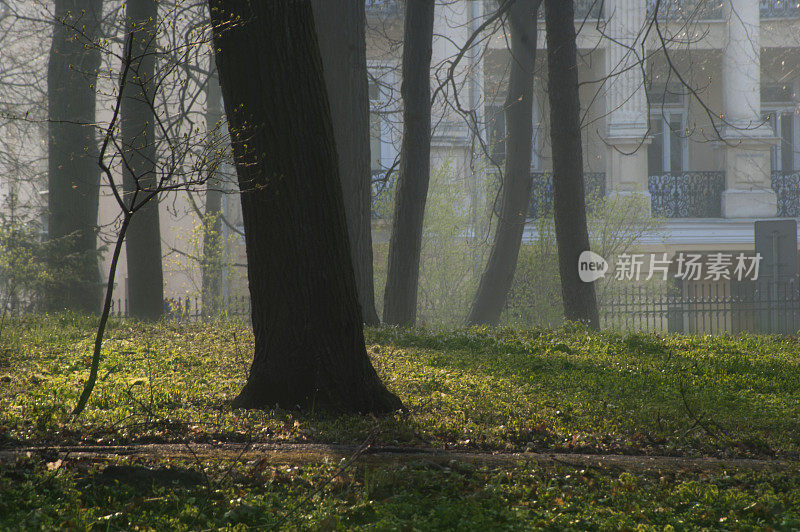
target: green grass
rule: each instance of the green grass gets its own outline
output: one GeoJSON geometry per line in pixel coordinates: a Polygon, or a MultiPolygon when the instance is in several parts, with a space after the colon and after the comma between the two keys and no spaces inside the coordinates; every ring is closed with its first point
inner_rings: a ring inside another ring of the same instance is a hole
{"type": "MultiPolygon", "coordinates": [[[[589,333],[581,329],[515,331],[474,329],[454,332],[405,331],[388,328],[367,331],[367,347],[382,378],[403,400],[411,414],[391,416],[377,421],[378,443],[488,450],[548,450],[692,455],[797,457],[800,450],[800,342],[793,338],[746,336],[667,337],[589,333]]],[[[375,426],[374,420],[358,416],[333,417],[311,413],[231,410],[229,402],[243,386],[253,348],[253,338],[248,328],[231,323],[150,325],[113,322],[103,349],[100,378],[86,412],[74,423],[69,414],[87,376],[94,320],[61,315],[52,318],[30,317],[6,326],[0,357],[0,442],[119,443],[173,441],[310,441],[360,443],[375,426]]]]}
{"type": "MultiPolygon", "coordinates": [[[[69,416],[88,374],[94,319],[65,315],[7,321],[0,343],[0,446],[45,444],[245,441],[360,443],[373,432],[378,444],[489,451],[553,451],[799,459],[800,451],[800,341],[794,338],[755,336],[673,336],[598,334],[574,327],[552,330],[475,329],[449,332],[384,328],[367,330],[367,347],[382,378],[410,410],[377,420],[359,416],[334,417],[320,413],[232,410],[229,403],[244,383],[254,345],[250,329],[236,323],[147,325],[113,320],[103,350],[100,379],[85,414],[75,422],[69,416]]],[[[544,468],[524,463],[511,467],[436,466],[424,463],[380,467],[357,465],[302,504],[303,498],[328,479],[336,464],[311,464],[297,468],[234,466],[229,475],[223,461],[167,465],[205,472],[201,481],[184,483],[106,478],[99,465],[70,460],[53,472],[47,469],[45,460],[34,456],[0,466],[0,528],[48,528],[67,521],[75,528],[219,528],[239,524],[268,527],[311,528],[538,528],[651,528],[800,529],[800,475],[796,473],[638,473],[570,468],[544,468]]],[[[145,472],[165,464],[142,463],[145,472]]]]}
{"type": "Polygon", "coordinates": [[[380,468],[356,467],[328,483],[336,464],[260,467],[252,462],[235,466],[218,462],[195,464],[171,463],[153,473],[152,464],[139,463],[123,472],[102,471],[94,465],[77,463],[51,472],[40,460],[23,458],[12,468],[0,469],[0,529],[54,529],[62,525],[71,529],[120,530],[192,530],[236,528],[341,530],[366,528],[382,530],[521,530],[525,529],[574,530],[684,530],[688,528],[716,528],[729,530],[800,529],[800,477],[744,473],[707,475],[669,474],[634,474],[626,472],[567,468],[539,469],[529,464],[503,468],[454,463],[445,467],[422,463],[380,468]],[[194,472],[202,467],[210,480],[194,472]]]}

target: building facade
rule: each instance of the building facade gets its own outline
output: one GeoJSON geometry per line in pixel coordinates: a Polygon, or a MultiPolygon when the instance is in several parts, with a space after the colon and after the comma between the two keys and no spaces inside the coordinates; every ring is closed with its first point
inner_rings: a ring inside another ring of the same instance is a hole
{"type": "MultiPolygon", "coordinates": [[[[609,196],[636,194],[646,199],[654,216],[666,218],[666,236],[643,241],[646,245],[672,252],[682,248],[713,250],[718,248],[753,249],[753,219],[800,216],[800,125],[798,121],[798,76],[800,72],[800,3],[783,0],[671,0],[660,2],[659,13],[653,13],[656,2],[651,0],[576,1],[586,188],[609,196]]],[[[490,147],[495,162],[502,164],[505,131],[503,109],[510,56],[504,28],[489,27],[475,48],[465,55],[457,69],[457,82],[439,95],[450,104],[435,103],[433,158],[462,157],[459,170],[468,174],[476,144],[472,137],[479,134],[490,147]],[[452,110],[456,86],[461,106],[475,111],[476,127],[470,127],[469,118],[452,110]]],[[[399,50],[385,44],[402,36],[402,3],[385,0],[367,0],[373,31],[367,48],[374,65],[393,65],[384,76],[374,69],[373,166],[376,176],[394,164],[401,126],[385,115],[399,112],[400,103],[387,93],[399,91],[399,50]],[[391,58],[381,50],[393,49],[391,58]]],[[[466,43],[472,32],[496,10],[496,2],[459,1],[437,4],[432,86],[436,90],[458,47],[466,43]]],[[[551,167],[548,127],[545,27],[540,16],[537,70],[535,78],[535,134],[531,169],[534,180],[548,180],[551,167]]]]}

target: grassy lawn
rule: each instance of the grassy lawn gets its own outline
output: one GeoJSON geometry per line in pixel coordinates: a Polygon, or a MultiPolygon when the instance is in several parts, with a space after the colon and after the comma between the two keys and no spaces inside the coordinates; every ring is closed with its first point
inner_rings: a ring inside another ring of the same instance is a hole
{"type": "Polygon", "coordinates": [[[357,466],[325,484],[337,466],[329,463],[299,466],[262,466],[248,462],[232,468],[225,462],[137,464],[100,471],[95,465],[77,463],[50,472],[44,462],[26,458],[0,472],[0,529],[53,529],[63,524],[72,529],[211,529],[244,527],[310,529],[374,528],[384,530],[440,529],[455,530],[532,529],[606,529],[681,530],[698,527],[734,530],[791,530],[800,527],[800,477],[783,474],[736,473],[708,475],[686,474],[638,474],[606,470],[555,468],[542,469],[526,464],[502,468],[453,463],[449,468],[422,463],[377,468],[357,466]]]}
{"type": "Polygon", "coordinates": [[[707,527],[729,529],[800,529],[800,342],[794,338],[754,336],[670,336],[599,334],[580,329],[532,330],[403,331],[390,328],[367,330],[367,344],[375,366],[389,387],[401,397],[410,412],[381,419],[294,412],[232,410],[228,404],[244,383],[252,351],[252,336],[247,327],[233,323],[144,325],[120,321],[111,323],[97,387],[84,415],[74,422],[69,415],[87,375],[94,320],[71,316],[26,318],[6,323],[0,342],[0,446],[174,442],[293,442],[360,443],[372,433],[378,445],[430,447],[471,451],[516,451],[605,453],[786,459],[795,464],[785,472],[629,472],[599,468],[545,467],[522,461],[512,466],[454,463],[448,467],[424,462],[379,466],[356,464],[326,484],[339,464],[324,463],[295,466],[202,459],[187,464],[173,460],[127,462],[130,471],[87,460],[56,461],[36,454],[0,465],[0,528],[47,528],[67,521],[77,528],[214,528],[239,525],[297,528],[563,528],[707,527]]]}

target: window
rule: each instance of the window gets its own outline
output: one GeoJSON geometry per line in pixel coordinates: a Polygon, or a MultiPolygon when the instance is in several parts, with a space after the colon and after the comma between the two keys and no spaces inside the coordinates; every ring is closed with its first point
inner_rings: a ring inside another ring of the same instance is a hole
{"type": "Polygon", "coordinates": [[[648,92],[648,97],[651,105],[650,126],[651,142],[648,146],[648,175],[677,174],[685,172],[688,168],[688,145],[685,133],[686,125],[686,112],[683,95],[680,91],[668,89],[663,85],[653,85],[648,92]]]}
{"type": "Polygon", "coordinates": [[[381,117],[379,112],[372,109],[379,106],[381,100],[380,89],[378,85],[374,80],[370,80],[369,85],[370,111],[370,148],[371,170],[373,175],[380,172],[382,168],[381,117]]]}
{"type": "Polygon", "coordinates": [[[762,117],[772,129],[775,135],[779,140],[778,144],[771,147],[771,163],[773,171],[786,171],[790,172],[797,169],[796,157],[797,147],[797,137],[796,133],[797,121],[795,112],[791,110],[776,108],[774,109],[767,109],[762,111],[762,117]]]}
{"type": "Polygon", "coordinates": [[[762,117],[779,140],[778,144],[771,147],[771,165],[773,171],[792,172],[798,170],[798,121],[796,111],[795,95],[791,85],[770,85],[762,86],[762,117]]]}
{"type": "Polygon", "coordinates": [[[390,190],[397,175],[396,170],[386,179],[388,170],[394,166],[398,154],[400,143],[400,130],[396,126],[400,125],[398,99],[400,95],[394,91],[398,84],[395,69],[384,64],[368,64],[368,92],[370,107],[369,127],[370,137],[370,167],[372,179],[372,195],[373,217],[379,217],[378,207],[380,198],[385,198],[385,192],[390,190]]]}
{"type": "Polygon", "coordinates": [[[394,72],[388,69],[376,67],[370,69],[368,87],[370,103],[370,153],[371,169],[373,176],[384,173],[394,164],[397,153],[397,148],[395,142],[396,132],[394,131],[391,118],[396,111],[396,103],[392,97],[394,89],[394,72]]]}
{"type": "Polygon", "coordinates": [[[502,164],[505,160],[506,151],[505,147],[506,133],[505,113],[502,105],[491,105],[486,107],[486,117],[487,125],[486,127],[491,156],[495,163],[502,164]]]}
{"type": "MultiPolygon", "coordinates": [[[[491,156],[495,163],[501,164],[505,163],[506,149],[507,129],[504,108],[504,104],[494,104],[486,106],[486,129],[491,156]]],[[[539,147],[539,134],[538,107],[536,98],[534,95],[532,123],[533,121],[533,135],[531,150],[531,169],[538,169],[540,159],[538,147],[539,147]]]]}

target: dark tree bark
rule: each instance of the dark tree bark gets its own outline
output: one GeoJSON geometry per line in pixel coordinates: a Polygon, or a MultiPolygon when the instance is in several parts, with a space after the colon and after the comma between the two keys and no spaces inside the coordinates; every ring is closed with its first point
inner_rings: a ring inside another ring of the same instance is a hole
{"type": "Polygon", "coordinates": [[[312,0],[336,141],[351,251],[362,314],[365,323],[369,325],[379,325],[379,319],[375,309],[371,223],[371,184],[368,80],[367,76],[365,27],[366,21],[364,0],[345,0],[333,2],[329,0],[312,0]]]}
{"type": "Polygon", "coordinates": [[[400,163],[388,257],[387,279],[385,288],[383,318],[386,323],[396,325],[414,325],[416,318],[417,296],[422,231],[430,174],[431,106],[430,75],[434,12],[434,0],[407,0],[405,14],[401,95],[403,102],[403,137],[401,146],[400,163]]]}
{"type": "Polygon", "coordinates": [[[256,351],[247,383],[233,404],[239,407],[296,407],[359,412],[390,412],[402,407],[400,401],[383,386],[366,353],[360,311],[350,251],[334,137],[310,0],[278,0],[257,3],[246,0],[210,0],[217,63],[240,185],[256,351]]]}
{"type": "MultiPolygon", "coordinates": [[[[202,283],[202,296],[203,314],[208,315],[214,315],[219,311],[222,295],[222,278],[223,274],[220,253],[222,242],[222,198],[221,183],[216,174],[216,169],[213,167],[206,183],[206,193],[203,226],[203,260],[201,265],[202,283]]],[[[213,134],[223,118],[221,99],[221,94],[216,66],[212,59],[206,94],[206,123],[208,132],[213,134]]]]}
{"type": "Polygon", "coordinates": [[[501,0],[501,7],[509,1],[514,1],[507,14],[511,39],[511,66],[507,96],[504,109],[507,124],[506,157],[502,187],[502,193],[498,223],[488,261],[467,319],[467,325],[497,325],[513,280],[529,205],[531,189],[531,156],[533,137],[533,78],[536,55],[537,25],[537,14],[541,0],[501,0]]]}
{"type": "Polygon", "coordinates": [[[548,87],[550,110],[551,141],[553,162],[554,214],[565,319],[582,322],[592,328],[599,328],[599,318],[594,283],[584,283],[579,279],[578,260],[581,252],[590,249],[587,225],[583,173],[576,41],[573,2],[560,0],[545,0],[545,11],[548,59],[548,87]]]}
{"type": "MultiPolygon", "coordinates": [[[[125,86],[121,108],[121,134],[123,141],[123,154],[127,163],[123,167],[123,186],[126,196],[126,203],[138,203],[148,191],[153,191],[158,187],[157,160],[155,137],[154,85],[157,21],[157,0],[126,0],[126,31],[129,36],[131,64],[125,86]]],[[[129,226],[126,245],[129,310],[131,317],[155,321],[163,315],[163,277],[158,199],[154,198],[139,210],[129,226]]]]}
{"type": "Polygon", "coordinates": [[[58,255],[51,257],[57,268],[62,268],[64,257],[68,257],[78,275],[77,281],[59,284],[48,297],[50,308],[96,313],[99,309],[102,287],[98,262],[97,229],[100,176],[100,170],[97,165],[98,143],[94,129],[96,104],[95,88],[100,60],[99,48],[89,43],[98,39],[102,14],[102,0],[56,0],[55,5],[55,21],[48,67],[48,93],[49,113],[48,132],[49,238],[63,240],[58,255]]]}

